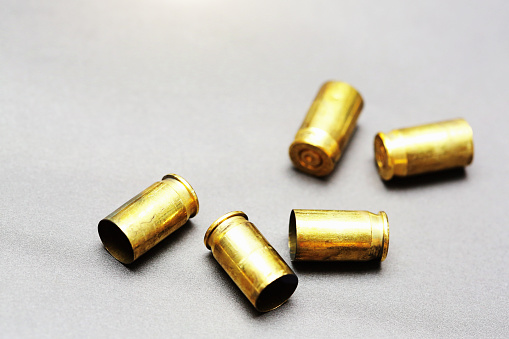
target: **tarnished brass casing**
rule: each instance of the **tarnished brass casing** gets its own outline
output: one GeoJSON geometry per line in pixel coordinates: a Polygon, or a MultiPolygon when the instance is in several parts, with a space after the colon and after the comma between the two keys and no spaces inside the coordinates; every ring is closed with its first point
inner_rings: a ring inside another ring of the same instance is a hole
{"type": "Polygon", "coordinates": [[[331,81],[325,83],[319,91],[291,145],[289,151],[290,157],[294,165],[300,170],[316,176],[324,176],[331,173],[342,154],[353,131],[363,106],[363,100],[358,91],[347,83],[331,81]]]}
{"type": "Polygon", "coordinates": [[[291,211],[289,226],[289,243],[291,259],[295,261],[354,261],[385,260],[388,252],[389,240],[389,227],[387,215],[384,211],[377,214],[366,211],[313,210],[301,210],[295,209],[291,211]]]}
{"type": "Polygon", "coordinates": [[[194,190],[183,178],[175,174],[170,174],[163,177],[161,181],[155,183],[137,195],[99,222],[98,229],[100,237],[105,247],[111,255],[124,264],[131,263],[173,232],[178,229],[198,213],[199,206],[198,199],[194,190]]]}
{"type": "Polygon", "coordinates": [[[238,211],[226,214],[215,221],[206,232],[204,241],[207,248],[211,250],[214,257],[258,311],[264,312],[269,311],[283,304],[294,292],[298,283],[298,278],[279,255],[258,230],[248,219],[245,213],[238,211]]]}
{"type": "Polygon", "coordinates": [[[376,135],[374,143],[375,149],[375,158],[380,176],[384,180],[389,180],[394,176],[406,176],[458,167],[468,166],[473,161],[473,132],[469,124],[462,118],[453,120],[394,130],[386,134],[381,132],[376,135]]]}

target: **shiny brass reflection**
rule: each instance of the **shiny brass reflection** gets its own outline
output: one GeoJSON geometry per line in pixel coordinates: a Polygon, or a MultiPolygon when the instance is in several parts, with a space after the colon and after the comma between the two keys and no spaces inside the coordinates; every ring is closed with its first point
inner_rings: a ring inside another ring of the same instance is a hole
{"type": "Polygon", "coordinates": [[[381,132],[376,135],[374,144],[375,150],[375,157],[379,174],[383,180],[389,180],[395,176],[403,177],[417,174],[437,171],[457,167],[463,167],[469,165],[473,159],[473,132],[469,124],[462,118],[453,120],[394,130],[386,134],[381,132]]]}
{"type": "Polygon", "coordinates": [[[289,244],[292,261],[364,261],[375,260],[384,261],[387,257],[389,242],[389,227],[387,215],[384,211],[377,214],[366,211],[313,210],[303,210],[295,209],[291,212],[289,226],[289,244]]]}
{"type": "Polygon", "coordinates": [[[363,100],[358,91],[347,83],[334,81],[324,83],[319,91],[289,149],[290,158],[297,169],[316,176],[324,176],[331,173],[342,154],[351,136],[363,106],[363,100]]]}
{"type": "Polygon", "coordinates": [[[265,312],[276,308],[285,302],[294,292],[298,283],[298,278],[253,224],[249,222],[246,214],[239,211],[228,213],[215,221],[207,230],[204,241],[207,248],[211,250],[214,257],[258,311],[265,312]]]}
{"type": "Polygon", "coordinates": [[[105,247],[111,255],[124,264],[130,264],[170,234],[178,229],[198,213],[199,206],[198,199],[194,190],[183,178],[175,174],[165,175],[161,181],[155,183],[137,195],[99,222],[98,227],[99,235],[105,247]]]}

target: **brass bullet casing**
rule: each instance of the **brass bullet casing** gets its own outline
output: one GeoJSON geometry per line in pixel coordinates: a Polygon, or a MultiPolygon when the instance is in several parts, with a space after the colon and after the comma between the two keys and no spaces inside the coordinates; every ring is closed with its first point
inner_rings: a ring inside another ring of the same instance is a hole
{"type": "Polygon", "coordinates": [[[99,222],[98,229],[99,235],[105,247],[111,255],[124,264],[130,264],[170,234],[178,229],[198,213],[199,205],[196,193],[187,181],[175,174],[170,174],[163,177],[161,181],[155,183],[137,195],[99,222]]]}
{"type": "Polygon", "coordinates": [[[320,89],[290,147],[289,152],[293,164],[300,170],[316,176],[324,176],[330,174],[343,152],[354,129],[363,106],[363,100],[358,91],[347,83],[334,81],[325,83],[320,89]]]}
{"type": "Polygon", "coordinates": [[[384,180],[389,180],[394,176],[406,176],[458,167],[468,166],[473,161],[473,131],[469,124],[462,118],[453,120],[394,130],[386,134],[381,132],[376,135],[374,143],[375,149],[375,158],[380,176],[384,180]]]}
{"type": "Polygon", "coordinates": [[[291,211],[289,226],[289,244],[292,261],[364,261],[375,260],[384,261],[387,257],[389,242],[389,227],[387,215],[384,211],[377,214],[366,211],[313,210],[305,210],[295,209],[291,211]]]}
{"type": "Polygon", "coordinates": [[[253,224],[249,222],[246,214],[237,210],[224,215],[215,221],[206,232],[204,240],[206,247],[211,250],[214,257],[258,311],[265,312],[276,308],[285,302],[294,292],[298,283],[298,278],[253,224]]]}

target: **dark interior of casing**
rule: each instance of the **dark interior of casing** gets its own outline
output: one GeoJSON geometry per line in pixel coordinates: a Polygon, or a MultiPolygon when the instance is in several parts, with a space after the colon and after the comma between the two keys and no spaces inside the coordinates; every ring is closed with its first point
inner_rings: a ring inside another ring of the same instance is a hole
{"type": "Polygon", "coordinates": [[[291,259],[293,260],[295,259],[296,249],[296,225],[295,214],[293,210],[292,211],[290,216],[289,227],[289,243],[291,259]]]}
{"type": "Polygon", "coordinates": [[[296,288],[298,283],[298,278],[293,274],[289,274],[281,277],[277,279],[268,285],[261,293],[258,298],[256,302],[256,308],[260,311],[264,312],[269,311],[281,305],[292,295],[296,288]]]}
{"type": "Polygon", "coordinates": [[[119,228],[116,224],[108,220],[101,220],[98,227],[98,230],[100,238],[108,252],[118,260],[126,264],[130,263],[134,261],[134,253],[131,245],[127,237],[119,228]]]}

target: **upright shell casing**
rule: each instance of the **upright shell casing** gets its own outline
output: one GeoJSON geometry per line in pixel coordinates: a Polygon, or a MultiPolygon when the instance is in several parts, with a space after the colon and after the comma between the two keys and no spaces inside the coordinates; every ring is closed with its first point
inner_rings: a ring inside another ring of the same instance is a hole
{"type": "Polygon", "coordinates": [[[249,222],[246,214],[239,211],[228,213],[215,221],[206,232],[204,240],[206,247],[212,251],[213,256],[258,311],[265,312],[276,308],[285,302],[294,292],[298,283],[298,278],[253,224],[249,222]]]}
{"type": "Polygon", "coordinates": [[[170,234],[178,229],[198,213],[199,203],[195,192],[188,182],[176,174],[165,175],[161,181],[155,183],[137,195],[99,222],[98,229],[100,237],[105,247],[111,255],[124,264],[130,264],[170,234]]]}
{"type": "Polygon", "coordinates": [[[295,167],[307,173],[317,176],[324,176],[331,173],[342,154],[351,136],[363,106],[363,99],[357,90],[347,83],[331,81],[322,86],[308,112],[289,149],[289,155],[295,167]]]}

